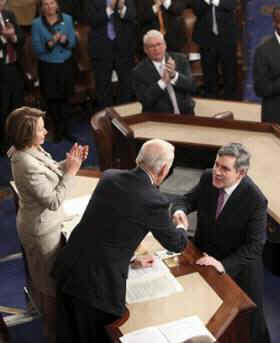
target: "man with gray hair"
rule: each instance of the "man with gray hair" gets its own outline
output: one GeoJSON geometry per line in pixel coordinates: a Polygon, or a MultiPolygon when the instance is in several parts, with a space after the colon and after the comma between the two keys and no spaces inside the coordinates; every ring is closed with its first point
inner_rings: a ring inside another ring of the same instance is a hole
{"type": "Polygon", "coordinates": [[[134,69],[132,73],[132,85],[137,98],[141,103],[143,107],[143,112],[160,112],[180,114],[194,114],[194,102],[191,95],[195,90],[195,84],[192,78],[191,69],[188,61],[185,55],[180,53],[166,52],[166,43],[164,37],[160,31],[154,30],[150,30],[143,37],[144,48],[147,58],[140,62],[134,69]]]}
{"type": "MultiPolygon", "coordinates": [[[[57,343],[68,342],[90,343],[95,342],[107,342],[104,330],[104,325],[108,324],[124,314],[125,308],[126,281],[129,265],[136,249],[148,232],[152,232],[153,236],[167,249],[176,252],[182,251],[185,247],[187,242],[187,234],[183,228],[176,228],[169,215],[169,201],[158,189],[158,185],[164,180],[168,173],[174,158],[174,147],[170,144],[159,139],[153,139],[143,145],[136,159],[137,167],[131,170],[123,170],[109,169],[104,172],[93,194],[85,212],[80,222],[71,235],[68,243],[56,261],[53,273],[57,282],[57,293],[58,323],[57,343]]],[[[153,262],[153,256],[136,257],[136,262],[142,266],[150,266],[153,262]]]]}
{"type": "Polygon", "coordinates": [[[263,276],[262,253],[266,237],[267,201],[261,191],[247,174],[250,161],[250,155],[244,146],[238,143],[232,143],[221,147],[218,151],[213,168],[205,171],[197,185],[174,203],[172,210],[174,220],[177,224],[182,223],[186,228],[188,224],[186,215],[197,210],[197,227],[195,235],[195,244],[203,252],[203,256],[195,262],[199,265],[213,267],[220,273],[228,273],[256,304],[257,308],[251,315],[250,329],[253,343],[266,343],[270,342],[269,336],[263,312],[263,276]]]}

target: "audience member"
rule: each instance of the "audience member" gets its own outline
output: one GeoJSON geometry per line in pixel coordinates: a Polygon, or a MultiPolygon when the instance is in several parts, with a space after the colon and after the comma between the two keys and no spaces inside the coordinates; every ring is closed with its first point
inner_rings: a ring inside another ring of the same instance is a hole
{"type": "Polygon", "coordinates": [[[24,43],[24,35],[17,23],[14,15],[12,12],[5,9],[7,0],[0,0],[0,153],[4,155],[6,147],[5,143],[5,132],[4,128],[6,119],[9,113],[16,108],[23,105],[24,101],[24,76],[21,69],[18,64],[18,59],[20,55],[20,50],[24,43]]]}
{"type": "Polygon", "coordinates": [[[187,38],[186,25],[182,13],[184,9],[184,2],[181,0],[137,0],[136,5],[139,29],[140,37],[140,46],[142,43],[144,34],[153,29],[159,30],[163,34],[169,51],[178,52],[183,52],[187,43],[187,38]]]}
{"type": "Polygon", "coordinates": [[[280,50],[280,6],[275,6],[273,10],[272,16],[275,29],[274,35],[257,48],[255,54],[253,74],[255,91],[258,96],[262,97],[262,108],[261,117],[263,122],[275,122],[280,123],[280,115],[278,114],[280,103],[280,66],[279,62],[280,50]]]}
{"type": "Polygon", "coordinates": [[[49,116],[52,119],[56,140],[60,140],[64,136],[70,136],[68,125],[71,112],[71,106],[70,99],[73,92],[74,83],[73,74],[73,67],[72,50],[75,45],[75,33],[71,16],[60,12],[56,0],[41,0],[40,5],[41,15],[32,22],[32,44],[39,61],[38,67],[39,71],[40,86],[40,90],[46,102],[47,108],[47,121],[49,116]]]}
{"type": "Polygon", "coordinates": [[[197,185],[183,196],[176,201],[172,209],[175,224],[183,223],[187,228],[187,214],[197,210],[197,227],[195,235],[195,244],[203,253],[203,257],[195,262],[203,266],[212,266],[220,273],[227,272],[257,305],[257,309],[252,313],[250,327],[252,343],[266,343],[270,341],[263,310],[263,274],[262,253],[266,237],[267,207],[267,200],[259,189],[247,174],[250,160],[249,153],[240,143],[231,143],[219,149],[214,165],[212,170],[205,171],[197,185]]]}
{"type": "MultiPolygon", "coordinates": [[[[182,251],[187,243],[187,236],[184,229],[175,227],[169,216],[169,201],[157,188],[167,175],[174,158],[174,146],[164,141],[156,139],[147,142],[143,145],[136,159],[137,168],[130,170],[119,170],[109,169],[104,172],[93,194],[86,210],[80,222],[71,235],[69,241],[56,260],[54,271],[58,288],[57,293],[60,298],[58,302],[58,323],[59,329],[57,342],[78,342],[82,343],[107,342],[103,325],[108,324],[123,315],[125,311],[126,280],[128,272],[128,267],[135,250],[149,231],[167,249],[173,251],[182,251]]],[[[136,258],[144,266],[149,266],[153,261],[153,256],[144,256],[136,258]]]]}
{"type": "Polygon", "coordinates": [[[236,99],[236,53],[237,27],[235,23],[235,14],[236,0],[196,0],[192,2],[191,6],[197,19],[196,20],[192,37],[192,40],[200,46],[200,52],[203,75],[205,87],[205,97],[214,98],[218,97],[218,84],[219,66],[221,67],[223,82],[225,99],[236,99]]]}
{"type": "Polygon", "coordinates": [[[29,273],[31,277],[32,294],[37,305],[43,316],[45,333],[49,343],[55,343],[56,325],[56,295],[55,282],[50,276],[50,271],[56,255],[61,246],[61,236],[62,224],[65,219],[65,215],[62,204],[73,184],[73,176],[77,174],[83,161],[87,156],[88,148],[74,144],[65,161],[58,163],[42,148],[47,132],[44,126],[44,112],[34,108],[22,107],[12,111],[7,120],[7,134],[13,146],[9,149],[8,154],[11,160],[12,173],[19,195],[19,207],[16,221],[18,234],[26,256],[29,273]]]}
{"type": "Polygon", "coordinates": [[[134,66],[136,42],[136,14],[134,0],[96,0],[91,2],[89,9],[89,18],[91,27],[91,31],[89,39],[90,55],[92,59],[93,70],[95,75],[96,85],[96,95],[98,108],[102,108],[113,105],[114,92],[112,82],[112,73],[114,69],[118,77],[118,93],[116,99],[116,103],[125,103],[132,100],[132,96],[130,72],[134,66]]]}
{"type": "Polygon", "coordinates": [[[194,103],[190,94],[195,91],[195,84],[192,78],[190,66],[186,56],[180,53],[166,52],[166,45],[163,34],[156,30],[151,30],[143,37],[144,48],[147,58],[140,62],[134,69],[132,75],[132,80],[134,91],[138,100],[142,103],[143,108],[143,112],[163,112],[180,114],[194,114],[194,103]]]}

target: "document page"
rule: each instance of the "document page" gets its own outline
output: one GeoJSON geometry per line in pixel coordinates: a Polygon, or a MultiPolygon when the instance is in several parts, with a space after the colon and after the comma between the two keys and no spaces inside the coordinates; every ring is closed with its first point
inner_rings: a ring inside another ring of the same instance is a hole
{"type": "Polygon", "coordinates": [[[130,266],[129,271],[127,282],[126,303],[129,304],[155,299],[173,294],[173,293],[183,291],[183,288],[173,275],[171,273],[166,265],[162,262],[160,258],[155,257],[155,261],[152,267],[148,268],[144,268],[134,269],[130,266]]]}
{"type": "Polygon", "coordinates": [[[192,316],[175,321],[155,327],[150,327],[132,332],[128,334],[121,337],[120,339],[122,343],[141,343],[145,342],[162,343],[182,343],[186,340],[198,336],[207,336],[210,342],[216,342],[216,339],[204,325],[198,316],[192,316]]]}

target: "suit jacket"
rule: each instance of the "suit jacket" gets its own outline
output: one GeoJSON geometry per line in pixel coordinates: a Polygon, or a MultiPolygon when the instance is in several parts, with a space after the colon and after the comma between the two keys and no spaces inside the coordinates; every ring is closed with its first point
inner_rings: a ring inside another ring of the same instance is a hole
{"type": "MultiPolygon", "coordinates": [[[[214,36],[212,32],[212,5],[208,5],[204,0],[197,0],[193,1],[191,6],[197,19],[194,28],[192,36],[192,40],[202,47],[211,47],[214,36]]],[[[237,38],[237,27],[235,23],[234,12],[236,5],[236,0],[220,0],[220,4],[216,8],[216,17],[219,33],[219,38],[228,44],[236,43],[237,38]]]]}
{"type": "Polygon", "coordinates": [[[278,113],[280,104],[280,67],[279,63],[280,55],[280,46],[275,36],[274,35],[256,49],[254,60],[253,74],[255,91],[258,96],[262,97],[262,121],[275,122],[280,123],[280,117],[278,113]]]}
{"type": "Polygon", "coordinates": [[[137,247],[150,230],[155,237],[166,248],[173,251],[180,251],[184,249],[187,240],[185,231],[181,229],[176,229],[169,216],[169,202],[152,183],[148,175],[140,167],[132,170],[105,170],[93,194],[81,221],[74,230],[69,241],[56,260],[54,271],[58,287],[66,294],[74,296],[87,304],[104,312],[119,316],[123,314],[125,304],[126,282],[130,260],[137,247]]]}
{"type": "Polygon", "coordinates": [[[202,176],[199,183],[174,204],[172,211],[173,212],[180,208],[187,213],[197,211],[197,228],[195,236],[195,242],[201,251],[206,252],[222,262],[226,270],[232,277],[237,276],[247,262],[259,259],[262,255],[263,246],[265,242],[266,218],[267,201],[259,189],[248,176],[244,177],[229,198],[217,220],[216,219],[216,212],[218,193],[218,189],[212,185],[212,170],[207,170],[202,176]]]}
{"type": "MultiPolygon", "coordinates": [[[[17,37],[17,41],[16,43],[10,42],[15,50],[17,55],[17,59],[19,57],[21,52],[20,49],[23,47],[25,39],[22,31],[17,23],[15,16],[12,11],[4,10],[2,12],[3,19],[4,21],[9,20],[10,23],[14,26],[16,35],[17,37]]],[[[2,51],[2,53],[0,59],[0,66],[6,63],[5,62],[7,53],[7,43],[4,43],[1,38],[0,41],[0,51],[2,51]]]]}
{"type": "Polygon", "coordinates": [[[136,12],[134,2],[134,0],[126,0],[125,3],[127,7],[126,12],[122,19],[117,9],[115,10],[112,17],[116,34],[116,38],[113,41],[108,38],[107,29],[109,19],[106,13],[106,0],[93,0],[89,8],[89,22],[91,26],[91,30],[89,38],[89,48],[91,57],[95,59],[110,60],[115,56],[125,58],[130,58],[135,55],[136,41],[136,12]]]}
{"type": "MultiPolygon", "coordinates": [[[[142,104],[143,108],[143,112],[160,112],[173,113],[174,111],[167,89],[162,90],[157,83],[161,78],[154,65],[150,59],[146,58],[135,67],[132,74],[132,85],[137,98],[142,104]]],[[[170,56],[175,60],[176,66],[176,70],[178,71],[179,75],[178,79],[173,87],[176,95],[178,105],[181,113],[185,114],[189,114],[193,113],[194,103],[190,94],[195,91],[195,84],[192,78],[190,66],[188,61],[185,56],[185,55],[177,53],[167,53],[166,59],[170,56]]]]}
{"type": "Polygon", "coordinates": [[[65,214],[63,209],[62,204],[72,184],[72,177],[63,173],[63,163],[59,164],[53,160],[49,154],[41,148],[37,150],[32,148],[20,151],[12,149],[9,152],[11,160],[12,173],[19,195],[19,207],[17,215],[17,228],[20,239],[25,251],[28,262],[28,266],[32,279],[33,286],[48,295],[55,296],[55,287],[54,282],[49,275],[53,261],[60,243],[62,224],[65,218],[65,214]]]}
{"type": "MultiPolygon", "coordinates": [[[[165,38],[167,44],[168,50],[178,52],[182,52],[187,42],[187,36],[186,27],[182,13],[185,7],[184,0],[172,0],[171,6],[167,9],[163,6],[161,7],[162,11],[165,28],[166,31],[165,38]]],[[[143,35],[148,31],[153,29],[160,30],[160,26],[157,14],[153,10],[154,0],[136,0],[137,15],[140,28],[140,38],[142,43],[143,35]]]]}
{"type": "Polygon", "coordinates": [[[76,43],[75,33],[72,18],[69,14],[61,13],[59,20],[54,26],[49,26],[44,16],[41,16],[34,19],[32,23],[32,46],[39,60],[50,63],[62,63],[67,60],[72,56],[72,50],[76,43]],[[53,48],[49,50],[47,43],[53,36],[54,32],[59,32],[64,33],[67,37],[67,45],[59,44],[55,44],[53,48]]]}

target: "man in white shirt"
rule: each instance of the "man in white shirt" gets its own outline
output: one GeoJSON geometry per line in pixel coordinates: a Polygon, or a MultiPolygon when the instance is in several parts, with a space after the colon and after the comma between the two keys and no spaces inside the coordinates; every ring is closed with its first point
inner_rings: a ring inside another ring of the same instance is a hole
{"type": "Polygon", "coordinates": [[[254,84],[256,95],[262,97],[262,121],[267,122],[275,122],[280,123],[279,107],[280,105],[280,62],[279,64],[280,56],[280,5],[273,8],[272,16],[275,30],[273,36],[258,47],[255,53],[253,74],[254,78],[254,84]]]}
{"type": "Polygon", "coordinates": [[[195,262],[202,266],[211,266],[221,273],[227,272],[256,304],[258,308],[252,313],[250,330],[251,328],[252,343],[266,343],[270,342],[269,336],[264,317],[263,308],[263,270],[262,257],[263,247],[266,239],[267,201],[261,191],[247,174],[250,160],[250,156],[245,147],[237,143],[232,143],[219,148],[213,168],[205,171],[198,184],[175,202],[172,211],[175,224],[183,223],[186,228],[188,224],[186,215],[197,210],[197,227],[195,235],[195,243],[202,252],[204,256],[195,262]]]}
{"type": "Polygon", "coordinates": [[[181,114],[194,114],[194,102],[191,95],[195,90],[195,84],[192,78],[190,66],[188,61],[185,55],[166,51],[166,43],[163,35],[160,31],[152,30],[146,33],[143,39],[144,48],[147,58],[140,62],[134,69],[132,73],[132,85],[137,98],[142,104],[143,108],[143,112],[157,112],[181,114]]]}

